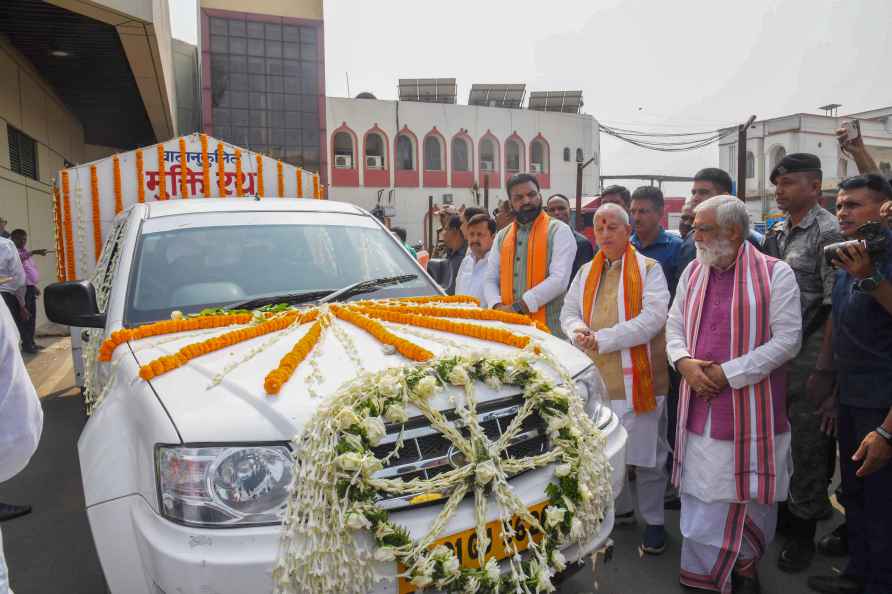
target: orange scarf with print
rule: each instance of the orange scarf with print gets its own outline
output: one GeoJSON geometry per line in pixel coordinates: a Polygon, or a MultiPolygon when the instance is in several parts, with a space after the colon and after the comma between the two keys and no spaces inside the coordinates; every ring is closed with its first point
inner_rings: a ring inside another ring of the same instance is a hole
{"type": "MultiPolygon", "coordinates": [[[[636,414],[646,413],[656,409],[656,403],[650,357],[647,344],[640,344],[629,349],[632,363],[632,404],[636,414]]],[[[634,247],[629,243],[623,256],[622,275],[623,290],[624,322],[639,316],[643,306],[643,283],[638,263],[637,253],[634,247]]],[[[595,256],[585,283],[583,298],[583,309],[584,319],[589,325],[591,322],[592,308],[606,259],[604,252],[600,250],[595,256]]]]}
{"type": "MultiPolygon", "coordinates": [[[[527,252],[526,289],[530,289],[545,280],[548,270],[548,230],[550,218],[543,210],[534,221],[529,236],[527,252]]],[[[512,305],[521,296],[515,296],[513,280],[516,249],[516,238],[517,222],[513,222],[507,231],[501,247],[500,260],[500,292],[503,305],[512,305]]],[[[542,324],[546,323],[546,308],[543,304],[535,313],[529,313],[530,317],[542,324]]]]}

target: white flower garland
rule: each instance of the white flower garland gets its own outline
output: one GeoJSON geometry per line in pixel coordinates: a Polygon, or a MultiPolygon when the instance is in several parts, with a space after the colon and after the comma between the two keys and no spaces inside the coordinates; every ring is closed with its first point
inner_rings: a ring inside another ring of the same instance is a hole
{"type": "Polygon", "coordinates": [[[442,357],[429,362],[364,374],[342,387],[318,412],[295,442],[295,467],[278,561],[274,569],[275,591],[279,594],[302,592],[327,593],[368,592],[381,577],[375,569],[382,562],[400,563],[406,570],[402,575],[420,590],[430,586],[450,592],[553,592],[551,577],[567,565],[558,547],[571,543],[583,544],[598,528],[611,502],[610,467],[604,453],[605,439],[587,414],[575,391],[553,383],[532,364],[541,361],[554,368],[566,383],[568,375],[554,360],[527,351],[511,359],[471,355],[442,357]],[[405,422],[407,406],[413,405],[464,454],[467,464],[429,479],[378,479],[373,476],[386,463],[376,458],[372,450],[385,435],[385,422],[405,422]],[[449,495],[426,535],[415,541],[375,503],[379,497],[418,493],[435,492],[449,495]],[[489,440],[477,422],[475,388],[477,381],[495,387],[505,384],[523,387],[524,403],[499,440],[489,440]],[[479,569],[463,568],[452,550],[442,546],[430,549],[466,495],[474,494],[479,569]],[[516,473],[556,463],[554,481],[545,489],[550,501],[540,523],[513,491],[507,479],[516,473]],[[501,456],[513,437],[520,431],[525,418],[537,412],[547,424],[551,450],[520,460],[501,456]],[[487,503],[491,497],[499,506],[502,537],[509,571],[503,575],[495,559],[485,560],[487,503]],[[430,396],[447,385],[464,387],[464,399],[456,398],[455,408],[470,436],[466,438],[429,403],[430,396]],[[540,543],[531,541],[524,561],[514,543],[511,520],[515,515],[544,535],[540,543]]]}

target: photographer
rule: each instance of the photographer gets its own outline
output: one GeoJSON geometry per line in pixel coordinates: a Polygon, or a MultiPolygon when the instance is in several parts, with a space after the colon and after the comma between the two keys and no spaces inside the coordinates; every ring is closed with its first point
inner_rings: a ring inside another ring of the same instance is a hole
{"type": "Polygon", "coordinates": [[[822,355],[823,363],[836,367],[839,401],[837,418],[843,497],[846,512],[850,560],[842,575],[809,577],[808,584],[813,590],[826,593],[875,593],[892,591],[892,507],[888,504],[892,489],[892,331],[892,232],[885,228],[870,232],[861,225],[870,222],[879,222],[881,205],[892,197],[892,186],[879,174],[866,174],[844,180],[839,187],[837,214],[844,239],[863,242],[829,247],[839,268],[832,298],[832,364],[822,355]]]}

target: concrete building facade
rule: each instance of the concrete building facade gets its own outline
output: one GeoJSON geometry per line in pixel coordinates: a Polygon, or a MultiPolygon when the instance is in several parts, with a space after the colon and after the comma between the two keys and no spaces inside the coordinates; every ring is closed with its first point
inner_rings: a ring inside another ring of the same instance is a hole
{"type": "Polygon", "coordinates": [[[357,98],[329,98],[326,102],[329,179],[328,196],[332,199],[351,202],[369,210],[379,204],[392,214],[392,224],[406,228],[411,242],[422,241],[429,196],[438,204],[484,206],[484,186],[488,184],[490,212],[506,197],[505,181],[518,172],[530,172],[537,176],[545,198],[557,192],[575,199],[577,160],[596,159],[584,170],[583,195],[592,195],[598,191],[600,149],[597,123],[593,116],[509,108],[357,98]]]}

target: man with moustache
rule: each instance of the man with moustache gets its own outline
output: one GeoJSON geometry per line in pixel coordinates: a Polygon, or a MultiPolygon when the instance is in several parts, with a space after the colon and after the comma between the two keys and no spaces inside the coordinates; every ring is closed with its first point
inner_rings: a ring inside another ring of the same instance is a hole
{"type": "Polygon", "coordinates": [[[785,412],[785,365],[799,350],[801,334],[800,297],[795,275],[787,263],[762,254],[746,239],[751,224],[744,202],[728,194],[707,199],[696,208],[693,232],[698,258],[682,272],[667,322],[666,335],[669,360],[682,375],[672,480],[681,495],[680,526],[683,538],[680,580],[684,586],[730,594],[756,594],[761,592],[757,571],[758,562],[775,534],[778,502],[786,499],[791,472],[789,424],[785,412]]]}
{"type": "Polygon", "coordinates": [[[790,497],[785,507],[781,507],[781,520],[788,539],[778,558],[778,567],[785,572],[801,572],[809,566],[815,553],[814,540],[817,522],[833,513],[827,490],[835,462],[835,419],[834,371],[818,366],[818,357],[830,325],[829,318],[835,271],[823,256],[823,247],[842,240],[836,217],[820,206],[822,178],[821,163],[817,156],[805,153],[792,153],[784,157],[771,172],[770,180],[776,187],[776,201],[786,216],[768,231],[764,246],[765,252],[788,263],[794,270],[802,299],[802,347],[789,369],[787,397],[788,416],[790,421],[794,470],[790,486],[790,497]]]}
{"type": "Polygon", "coordinates": [[[522,313],[547,326],[554,335],[564,338],[559,319],[564,295],[571,280],[570,276],[577,249],[573,234],[567,225],[548,216],[544,211],[538,181],[534,175],[520,173],[507,180],[507,189],[515,221],[498,233],[489,256],[484,289],[486,304],[495,309],[508,312],[522,313]]]}
{"type": "Polygon", "coordinates": [[[686,239],[690,232],[693,224],[695,203],[694,202],[693,197],[687,197],[681,211],[678,229],[679,233],[681,236],[682,240],[686,239]]]}
{"type": "Polygon", "coordinates": [[[471,217],[468,221],[466,229],[468,244],[468,252],[462,262],[457,274],[455,294],[460,295],[467,295],[475,297],[483,304],[485,298],[483,289],[487,265],[487,256],[491,249],[496,231],[495,221],[487,215],[485,211],[471,217]]]}
{"type": "Polygon", "coordinates": [[[592,244],[586,236],[578,232],[572,227],[570,219],[570,204],[568,199],[562,194],[554,194],[547,200],[546,211],[550,216],[563,222],[568,225],[573,233],[576,243],[577,250],[571,273],[571,281],[576,275],[581,266],[592,260],[594,253],[592,244]]]}

